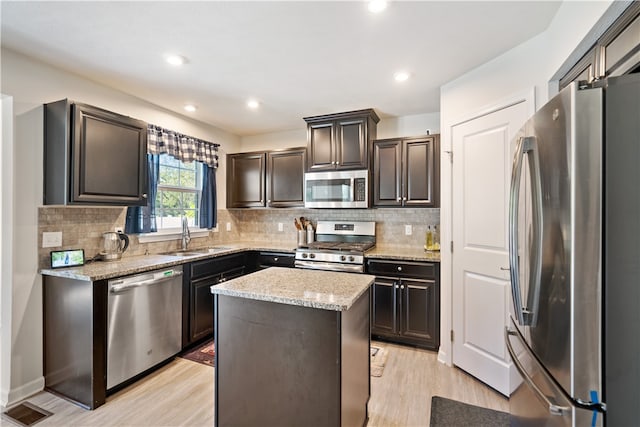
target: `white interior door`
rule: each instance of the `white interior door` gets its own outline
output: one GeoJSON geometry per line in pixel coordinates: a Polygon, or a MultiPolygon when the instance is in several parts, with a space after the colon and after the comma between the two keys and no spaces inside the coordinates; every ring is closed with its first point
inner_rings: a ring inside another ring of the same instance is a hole
{"type": "Polygon", "coordinates": [[[517,385],[515,373],[504,343],[504,332],[511,306],[508,252],[508,209],[512,154],[515,148],[514,136],[530,114],[528,102],[523,101],[454,126],[452,132],[453,163],[452,168],[452,231],[453,241],[452,268],[452,317],[453,335],[452,356],[453,364],[466,371],[505,395],[509,395],[517,385]]]}

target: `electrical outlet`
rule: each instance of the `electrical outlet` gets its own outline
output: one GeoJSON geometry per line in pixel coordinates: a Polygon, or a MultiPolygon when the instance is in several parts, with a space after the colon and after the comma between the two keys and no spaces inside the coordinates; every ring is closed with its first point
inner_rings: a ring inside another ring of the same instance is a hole
{"type": "Polygon", "coordinates": [[[226,224],[226,231],[231,231],[231,224],[232,223],[228,222],[226,224]]]}
{"type": "Polygon", "coordinates": [[[123,227],[115,227],[114,230],[117,233],[122,233],[124,232],[123,227]]]}
{"type": "Polygon", "coordinates": [[[278,231],[281,232],[283,231],[283,223],[278,223],[278,231]]]}
{"type": "Polygon", "coordinates": [[[410,224],[406,224],[408,225],[405,225],[405,235],[410,236],[408,235],[412,235],[412,226],[410,224]]]}
{"type": "Polygon", "coordinates": [[[62,246],[62,232],[60,231],[58,232],[43,232],[42,237],[42,248],[53,247],[58,247],[62,246]]]}

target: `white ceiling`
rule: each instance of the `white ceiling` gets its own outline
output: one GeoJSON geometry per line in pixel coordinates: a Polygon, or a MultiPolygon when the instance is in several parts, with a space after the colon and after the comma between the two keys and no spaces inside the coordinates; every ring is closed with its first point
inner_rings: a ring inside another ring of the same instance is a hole
{"type": "Polygon", "coordinates": [[[294,1],[105,2],[7,2],[1,1],[2,45],[149,101],[170,110],[187,115],[241,136],[301,128],[303,117],[373,107],[381,117],[389,117],[438,112],[440,86],[545,30],[560,5],[555,1],[524,2],[520,1],[429,1],[393,2],[379,15],[370,14],[364,1],[294,1]],[[164,62],[163,56],[171,51],[188,57],[188,64],[176,70],[164,62]],[[402,85],[394,81],[393,74],[400,69],[408,70],[412,77],[402,85]],[[258,111],[247,110],[246,102],[249,97],[255,97],[262,104],[258,111]],[[194,102],[199,108],[194,114],[185,113],[183,105],[194,102]]]}

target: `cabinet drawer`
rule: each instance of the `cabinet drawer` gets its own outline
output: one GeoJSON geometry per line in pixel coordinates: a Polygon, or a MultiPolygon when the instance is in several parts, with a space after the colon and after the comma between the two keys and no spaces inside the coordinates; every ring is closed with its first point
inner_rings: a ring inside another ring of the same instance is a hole
{"type": "Polygon", "coordinates": [[[225,271],[221,276],[221,282],[224,281],[230,280],[244,275],[245,274],[245,268],[246,267],[242,266],[241,267],[237,267],[230,270],[225,271]]]}
{"type": "Polygon", "coordinates": [[[295,258],[294,254],[285,253],[265,252],[261,252],[258,257],[258,265],[262,268],[273,266],[288,267],[294,267],[295,258]]]}
{"type": "Polygon", "coordinates": [[[403,262],[384,260],[376,260],[372,259],[367,261],[367,273],[382,276],[390,276],[395,277],[399,276],[426,279],[431,278],[435,278],[437,273],[436,264],[432,263],[414,262],[403,262]]]}
{"type": "Polygon", "coordinates": [[[244,254],[235,254],[226,256],[213,258],[200,261],[191,262],[191,278],[194,279],[221,273],[222,272],[239,268],[244,268],[245,264],[245,258],[244,254]]]}

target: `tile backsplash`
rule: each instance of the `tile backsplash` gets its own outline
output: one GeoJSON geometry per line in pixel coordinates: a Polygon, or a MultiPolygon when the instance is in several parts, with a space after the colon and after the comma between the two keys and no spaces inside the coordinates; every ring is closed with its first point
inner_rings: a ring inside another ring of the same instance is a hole
{"type": "MultiPolygon", "coordinates": [[[[381,244],[405,246],[423,246],[427,225],[440,225],[440,209],[396,208],[374,209],[295,209],[222,209],[218,211],[218,226],[216,231],[210,231],[206,237],[193,238],[189,247],[194,248],[220,244],[231,241],[246,240],[262,242],[278,241],[280,243],[291,243],[293,249],[296,244],[294,218],[302,216],[310,220],[315,225],[318,220],[375,221],[377,242],[381,244]],[[405,225],[410,225],[413,233],[409,236],[405,235],[405,225]],[[278,223],[283,224],[283,231],[278,231],[278,223]],[[231,228],[227,232],[227,223],[231,228]]],[[[117,227],[124,227],[126,208],[113,207],[79,207],[43,206],[38,209],[39,228],[38,233],[38,256],[40,269],[49,267],[49,252],[53,249],[84,249],[87,259],[99,253],[103,231],[113,231],[117,227]],[[42,248],[42,232],[62,231],[62,248],[42,248]]],[[[131,235],[129,248],[123,257],[171,251],[179,248],[180,239],[150,243],[140,243],[136,235],[131,235]]]]}

